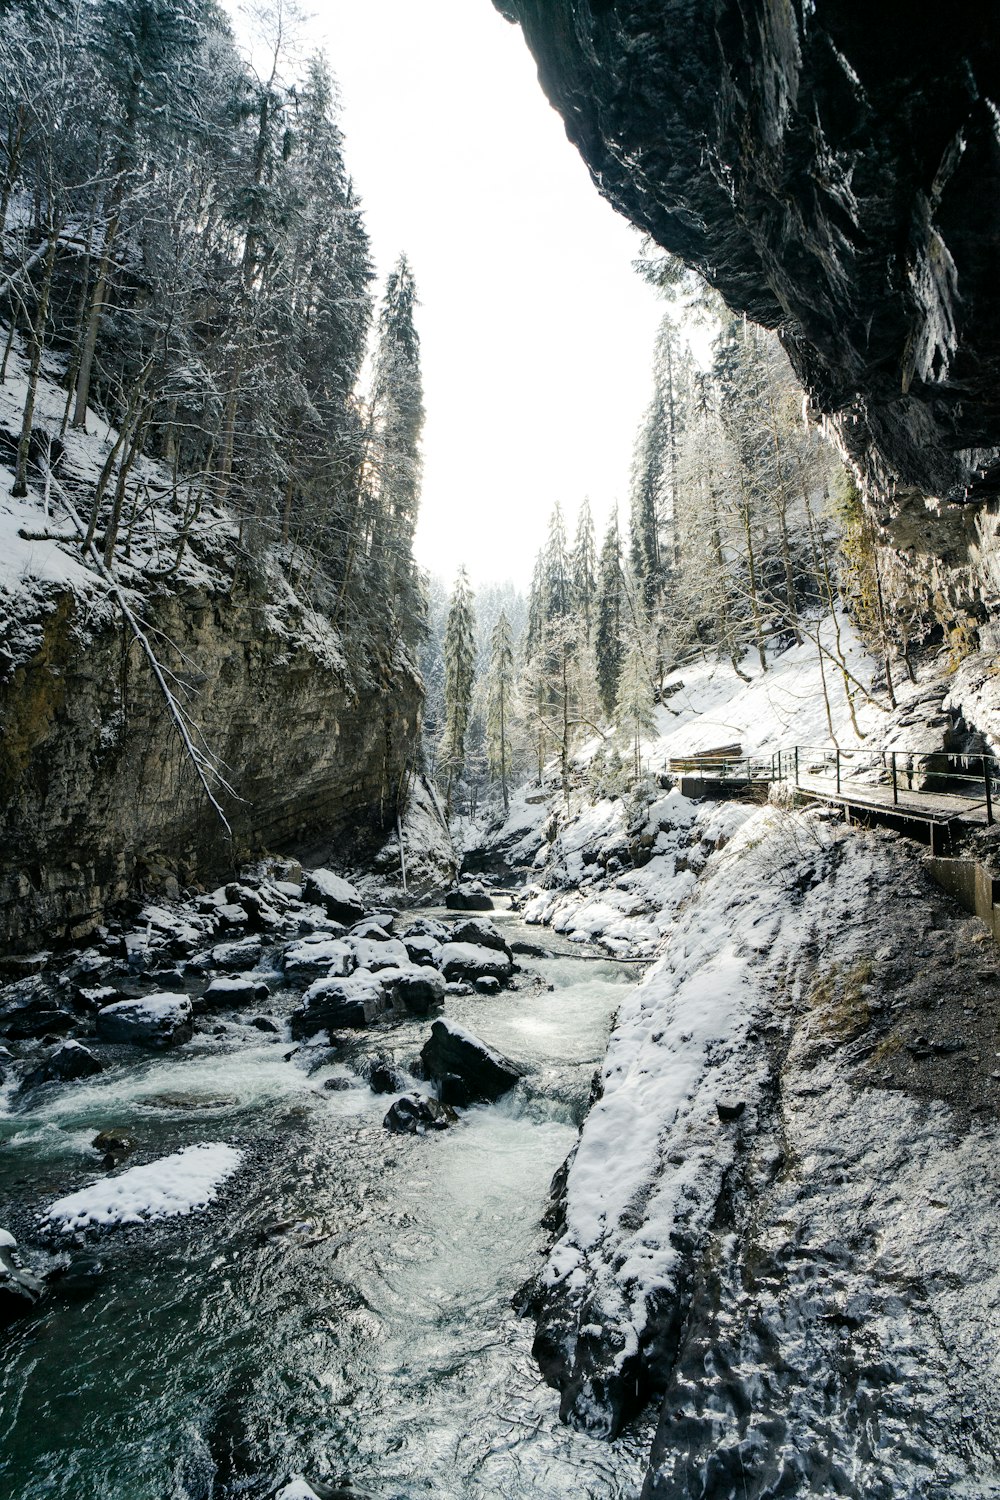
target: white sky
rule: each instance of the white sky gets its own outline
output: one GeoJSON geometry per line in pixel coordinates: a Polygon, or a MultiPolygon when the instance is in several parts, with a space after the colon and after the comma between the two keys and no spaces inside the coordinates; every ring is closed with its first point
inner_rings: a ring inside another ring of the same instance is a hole
{"type": "Polygon", "coordinates": [[[599,533],[615,499],[626,507],[632,440],[650,393],[652,348],[661,307],[632,269],[641,237],[601,199],[537,81],[533,62],[519,30],[501,19],[489,0],[310,0],[310,31],[324,45],[341,88],[347,162],[361,196],[381,280],[402,249],[412,262],[421,302],[418,318],[425,392],[424,483],[416,549],[418,563],[448,579],[464,561],[474,584],[508,578],[525,585],[556,498],[572,518],[584,493],[590,497],[599,533]]]}

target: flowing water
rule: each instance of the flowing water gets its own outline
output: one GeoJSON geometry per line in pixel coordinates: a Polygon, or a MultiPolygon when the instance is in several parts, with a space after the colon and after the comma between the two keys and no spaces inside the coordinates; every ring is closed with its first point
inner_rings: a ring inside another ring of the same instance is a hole
{"type": "MultiPolygon", "coordinates": [[[[513,1312],[510,1298],[537,1267],[549,1180],[574,1142],[613,1012],[635,974],[609,963],[558,957],[529,963],[553,989],[525,988],[498,996],[449,999],[446,1013],[531,1069],[527,1080],[497,1105],[471,1109],[447,1132],[420,1137],[392,1137],[381,1125],[391,1099],[374,1095],[339,1057],[306,1047],[287,1060],[288,1044],[231,1021],[223,1037],[200,1036],[177,1053],[119,1063],[92,1081],[48,1089],[33,1110],[0,1116],[0,1220],[26,1245],[43,1205],[93,1178],[95,1131],[115,1125],[136,1137],[144,1156],[163,1154],[195,1141],[230,1141],[244,1150],[244,1165],[207,1213],[159,1225],[124,1228],[87,1240],[101,1273],[77,1279],[6,1335],[0,1380],[0,1491],[7,1500],[197,1500],[270,1495],[294,1473],[349,1483],[371,1497],[606,1499],[638,1495],[649,1433],[604,1445],[560,1425],[555,1394],[542,1384],[529,1354],[533,1327],[513,1312]],[[333,1093],[321,1085],[337,1075],[356,1085],[333,1093]]],[[[404,1068],[417,1057],[429,1023],[409,1020],[352,1042],[353,1059],[384,1049],[404,1068]]]]}

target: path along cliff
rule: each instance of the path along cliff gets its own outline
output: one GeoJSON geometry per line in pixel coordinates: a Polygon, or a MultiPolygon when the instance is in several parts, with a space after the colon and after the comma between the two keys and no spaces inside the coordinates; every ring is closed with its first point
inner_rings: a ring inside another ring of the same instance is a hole
{"type": "MultiPolygon", "coordinates": [[[[891,1497],[1000,1494],[996,1408],[1000,1361],[993,1333],[1000,1287],[990,1250],[998,1230],[996,1156],[1000,1099],[997,954],[985,927],[942,893],[926,872],[922,847],[885,831],[850,828],[824,810],[692,801],[660,786],[622,797],[597,784],[565,801],[554,784],[543,802],[521,800],[488,842],[531,871],[523,916],[614,952],[657,955],[644,981],[620,1006],[594,1103],[574,1151],[553,1185],[550,1252],[521,1301],[536,1323],[534,1353],[569,1423],[614,1438],[650,1401],[659,1415],[643,1493],[646,1500],[818,1494],[891,1497]]],[[[802,661],[771,685],[712,682],[729,670],[692,668],[683,732],[662,715],[663,737],[646,747],[652,764],[671,735],[709,733],[714,711],[752,738],[770,729],[761,707],[809,701],[802,661]]],[[[922,683],[901,713],[919,718],[941,703],[922,683]]]]}

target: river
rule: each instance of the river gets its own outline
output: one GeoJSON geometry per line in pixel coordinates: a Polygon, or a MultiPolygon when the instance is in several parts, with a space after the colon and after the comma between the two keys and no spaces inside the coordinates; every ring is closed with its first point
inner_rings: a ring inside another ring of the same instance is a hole
{"type": "MultiPolygon", "coordinates": [[[[273,1494],[292,1474],[345,1483],[379,1500],[496,1500],[612,1500],[639,1495],[651,1434],[641,1430],[609,1446],[560,1425],[556,1394],[541,1383],[530,1354],[533,1327],[511,1309],[511,1297],[538,1266],[548,1183],[575,1139],[615,1008],[637,973],[614,963],[561,956],[521,961],[551,986],[448,1000],[447,1014],[530,1068],[529,1077],[498,1105],[472,1108],[447,1132],[420,1137],[391,1136],[381,1124],[391,1100],[360,1083],[350,1064],[380,1049],[404,1069],[416,1058],[429,1024],[415,1019],[362,1034],[332,1063],[305,1048],[286,1061],[290,1045],[229,1017],[222,1037],[203,1033],[173,1054],[134,1056],[91,1081],[48,1088],[28,1113],[8,1101],[0,1122],[0,1220],[27,1246],[41,1207],[94,1175],[93,1135],[112,1125],[135,1137],[144,1156],[165,1154],[195,1141],[229,1141],[244,1150],[244,1166],[209,1211],[191,1218],[109,1232],[82,1245],[100,1264],[6,1334],[0,1381],[0,1489],[8,1500],[205,1500],[273,1494]],[[338,1076],[357,1086],[330,1092],[322,1084],[338,1076]]],[[[497,913],[510,938],[528,935],[509,914],[497,913]]],[[[268,1007],[274,1015],[294,1002],[278,990],[268,1007]]]]}

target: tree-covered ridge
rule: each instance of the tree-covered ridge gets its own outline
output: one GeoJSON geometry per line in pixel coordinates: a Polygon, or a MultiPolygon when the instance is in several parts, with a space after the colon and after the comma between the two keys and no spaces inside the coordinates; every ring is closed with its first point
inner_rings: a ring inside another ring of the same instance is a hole
{"type": "Polygon", "coordinates": [[[867,689],[852,677],[839,647],[838,611],[847,603],[870,650],[883,660],[891,694],[891,644],[881,591],[875,545],[832,448],[803,416],[801,390],[775,337],[696,293],[714,335],[709,358],[701,367],[691,353],[677,303],[690,288],[675,276],[662,287],[672,299],[655,340],[651,398],[638,426],[631,470],[627,526],[614,509],[598,547],[588,500],[570,521],[556,502],[525,599],[503,600],[487,589],[474,602],[463,573],[448,606],[441,586],[432,608],[425,671],[432,684],[429,745],[452,808],[474,808],[492,794],[505,804],[511,774],[539,779],[553,758],[566,790],[578,775],[573,757],[586,741],[593,786],[620,787],[644,772],[642,744],[657,732],[656,705],[670,715],[670,675],[697,656],[729,659],[737,673],[768,672],[775,652],[808,638],[820,655],[820,681],[843,685],[849,701],[867,689]],[[460,619],[466,672],[447,671],[449,632],[460,619]]]}
{"type": "Polygon", "coordinates": [[[417,631],[422,606],[410,549],[420,488],[419,441],[423,416],[413,277],[404,260],[391,275],[376,322],[370,249],[358,196],[345,166],[334,76],[320,54],[297,67],[281,7],[262,17],[252,66],[240,53],[227,19],[213,0],[25,0],[5,8],[0,29],[0,316],[6,324],[0,377],[9,378],[12,348],[27,356],[23,417],[14,455],[16,495],[41,477],[34,404],[40,369],[58,373],[67,391],[61,431],[86,425],[88,408],[103,414],[116,434],[98,485],[77,503],[110,566],[140,497],[132,476],[138,454],[160,457],[171,479],[164,501],[183,516],[188,531],[208,507],[221,505],[239,521],[238,568],[266,547],[279,548],[293,579],[353,637],[387,650],[417,631]],[[372,392],[363,398],[358,387],[373,333],[372,392]]]}

